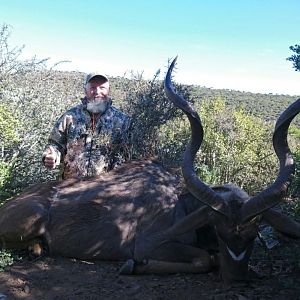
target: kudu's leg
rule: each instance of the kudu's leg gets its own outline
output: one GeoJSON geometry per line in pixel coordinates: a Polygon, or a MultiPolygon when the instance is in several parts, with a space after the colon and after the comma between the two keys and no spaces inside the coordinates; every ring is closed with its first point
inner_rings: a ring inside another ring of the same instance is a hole
{"type": "Polygon", "coordinates": [[[147,259],[142,259],[138,258],[127,260],[120,270],[120,274],[142,274],[185,273],[205,273],[209,272],[218,265],[218,260],[216,256],[209,254],[206,250],[191,246],[175,242],[166,242],[153,250],[147,259]]]}
{"type": "Polygon", "coordinates": [[[120,274],[124,275],[143,274],[163,274],[186,273],[209,273],[213,268],[209,265],[205,265],[201,259],[197,260],[195,259],[192,263],[177,262],[173,262],[157,260],[150,259],[148,260],[143,260],[142,262],[138,263],[131,259],[132,260],[127,260],[120,270],[120,274]]]}
{"type": "Polygon", "coordinates": [[[171,239],[171,240],[181,235],[192,231],[198,228],[200,228],[209,223],[213,216],[213,212],[211,208],[207,206],[204,206],[197,209],[179,220],[164,232],[163,235],[166,239],[171,239]]]}
{"type": "Polygon", "coordinates": [[[175,241],[181,235],[194,230],[208,223],[209,218],[211,215],[211,209],[207,207],[202,207],[179,220],[172,226],[163,232],[157,234],[145,235],[137,239],[135,251],[134,260],[128,260],[122,267],[120,271],[121,274],[138,274],[161,273],[206,273],[210,271],[218,265],[218,260],[217,256],[211,254],[207,251],[194,246],[186,245],[175,241]]]}
{"type": "Polygon", "coordinates": [[[45,231],[45,228],[48,221],[48,210],[49,202],[40,197],[31,197],[25,194],[25,196],[8,201],[0,207],[0,248],[15,249],[29,249],[36,255],[40,255],[42,251],[41,239],[45,231]]]}
{"type": "Polygon", "coordinates": [[[10,241],[0,240],[0,249],[8,249],[21,250],[26,249],[36,257],[42,255],[44,247],[44,243],[43,239],[39,238],[35,238],[33,239],[32,239],[24,241],[10,241]]]}

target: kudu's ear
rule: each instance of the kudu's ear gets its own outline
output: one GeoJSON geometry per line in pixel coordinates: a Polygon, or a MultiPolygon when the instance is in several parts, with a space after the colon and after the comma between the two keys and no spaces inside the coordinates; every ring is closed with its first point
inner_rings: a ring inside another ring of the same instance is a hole
{"type": "Polygon", "coordinates": [[[263,220],[267,222],[270,225],[276,230],[283,234],[293,238],[300,238],[300,224],[292,219],[286,215],[280,212],[273,209],[269,209],[262,214],[263,220]]]}
{"type": "Polygon", "coordinates": [[[188,189],[196,198],[216,211],[226,216],[230,217],[230,211],[225,201],[214,191],[207,185],[200,180],[194,170],[194,160],[197,152],[201,145],[203,138],[203,127],[199,115],[189,103],[186,99],[176,93],[171,80],[172,71],[176,64],[177,56],[172,62],[167,72],[164,83],[165,88],[165,92],[168,98],[175,106],[179,108],[185,113],[189,120],[191,128],[191,139],[186,148],[183,159],[182,170],[186,185],[188,189]]]}

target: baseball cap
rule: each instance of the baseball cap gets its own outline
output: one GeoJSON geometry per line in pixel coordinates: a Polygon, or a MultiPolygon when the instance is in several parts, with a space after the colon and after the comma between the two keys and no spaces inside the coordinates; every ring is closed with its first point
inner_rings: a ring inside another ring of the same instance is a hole
{"type": "Polygon", "coordinates": [[[94,72],[87,74],[85,78],[84,83],[85,85],[92,79],[97,76],[104,78],[107,81],[109,81],[108,77],[99,72],[94,72]]]}

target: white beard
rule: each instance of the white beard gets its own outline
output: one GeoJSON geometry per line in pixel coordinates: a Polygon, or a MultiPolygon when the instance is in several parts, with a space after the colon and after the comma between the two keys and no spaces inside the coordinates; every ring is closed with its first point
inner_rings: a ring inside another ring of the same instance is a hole
{"type": "Polygon", "coordinates": [[[96,114],[98,113],[103,114],[106,110],[108,106],[109,101],[107,100],[109,99],[101,99],[100,101],[98,100],[89,100],[89,102],[87,104],[87,110],[92,113],[96,114]]]}

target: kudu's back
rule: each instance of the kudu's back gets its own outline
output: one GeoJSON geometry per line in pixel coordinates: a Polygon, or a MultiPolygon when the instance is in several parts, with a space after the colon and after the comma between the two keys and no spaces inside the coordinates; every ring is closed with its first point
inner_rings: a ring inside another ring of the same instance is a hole
{"type": "Polygon", "coordinates": [[[97,259],[118,260],[133,257],[135,239],[136,235],[150,234],[158,228],[162,230],[173,223],[173,210],[177,201],[176,188],[178,180],[156,163],[149,161],[136,161],[124,165],[100,177],[83,181],[72,179],[60,182],[53,182],[37,185],[29,189],[20,196],[8,201],[0,209],[0,238],[4,246],[22,247],[34,239],[41,238],[47,243],[50,253],[85,259],[97,259]]]}

